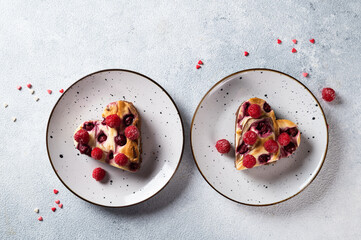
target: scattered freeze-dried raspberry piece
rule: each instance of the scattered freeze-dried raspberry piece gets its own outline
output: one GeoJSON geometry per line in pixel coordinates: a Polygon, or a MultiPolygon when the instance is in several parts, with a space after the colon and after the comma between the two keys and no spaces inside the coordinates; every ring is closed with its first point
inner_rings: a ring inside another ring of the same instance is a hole
{"type": "Polygon", "coordinates": [[[97,169],[96,167],[93,171],[92,176],[96,181],[100,181],[103,180],[106,174],[105,170],[99,167],[97,169]]]}
{"type": "Polygon", "coordinates": [[[39,213],[39,209],[37,208],[35,208],[34,211],[35,213],[39,213]]]}
{"type": "Polygon", "coordinates": [[[55,203],[58,204],[60,203],[60,200],[55,200],[55,203]]]}
{"type": "Polygon", "coordinates": [[[17,88],[19,90],[23,89],[22,88],[22,87],[18,85],[17,88]]]}
{"type": "Polygon", "coordinates": [[[296,53],[298,51],[294,48],[293,47],[291,51],[293,52],[291,53],[296,53]]]}
{"type": "Polygon", "coordinates": [[[231,147],[229,141],[225,139],[222,139],[217,141],[215,146],[216,148],[219,153],[224,154],[229,152],[231,147]]]}
{"type": "Polygon", "coordinates": [[[32,88],[32,86],[29,82],[27,85],[28,88],[32,88]]]}
{"type": "Polygon", "coordinates": [[[203,63],[200,59],[198,62],[199,65],[203,65],[203,63]]]}
{"type": "Polygon", "coordinates": [[[41,215],[38,219],[38,221],[43,221],[43,219],[41,215]]]}
{"type": "Polygon", "coordinates": [[[58,194],[59,191],[56,189],[53,190],[54,194],[58,194]]]}
{"type": "Polygon", "coordinates": [[[55,209],[57,208],[53,207],[50,209],[54,212],[57,210],[55,209]]]}
{"type": "Polygon", "coordinates": [[[313,45],[315,43],[315,39],[311,39],[309,40],[313,45]]]}
{"type": "Polygon", "coordinates": [[[249,54],[246,50],[244,53],[244,56],[248,56],[249,54]]]}
{"type": "Polygon", "coordinates": [[[196,69],[198,69],[202,67],[200,65],[196,65],[196,69]]]}
{"type": "Polygon", "coordinates": [[[322,91],[322,97],[325,101],[330,102],[332,102],[335,98],[335,91],[331,88],[323,88],[322,91]]]}
{"type": "Polygon", "coordinates": [[[62,208],[63,206],[63,204],[58,204],[59,208],[62,208]]]}
{"type": "Polygon", "coordinates": [[[297,44],[297,40],[296,39],[292,39],[292,42],[295,44],[297,44]]]}
{"type": "Polygon", "coordinates": [[[283,42],[279,39],[277,39],[277,43],[280,44],[283,42]]]}
{"type": "Polygon", "coordinates": [[[306,76],[307,78],[308,74],[307,72],[303,72],[302,74],[305,78],[306,76]]]}
{"type": "Polygon", "coordinates": [[[48,94],[52,94],[52,90],[49,89],[47,90],[48,94]]]}
{"type": "Polygon", "coordinates": [[[59,92],[62,93],[65,91],[62,89],[60,89],[59,92]]]}

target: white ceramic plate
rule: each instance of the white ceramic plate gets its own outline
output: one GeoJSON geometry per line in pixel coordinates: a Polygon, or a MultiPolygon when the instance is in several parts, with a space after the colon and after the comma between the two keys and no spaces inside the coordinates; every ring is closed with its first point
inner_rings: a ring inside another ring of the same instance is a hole
{"type": "Polygon", "coordinates": [[[277,71],[266,69],[251,69],[235,73],[221,80],[210,89],[199,104],[194,114],[191,129],[191,146],[196,165],[206,181],[218,192],[228,198],[239,203],[257,206],[272,205],[286,200],[298,194],[310,184],[321,169],[326,155],[328,143],[328,132],[326,120],[319,103],[310,91],[300,82],[288,75],[277,71]],[[240,104],[251,97],[257,97],[265,99],[275,111],[277,119],[285,118],[297,123],[301,133],[301,145],[294,154],[287,158],[279,160],[275,163],[241,171],[236,170],[234,166],[234,146],[230,153],[223,155],[219,154],[214,146],[217,140],[224,138],[230,141],[233,146],[235,139],[235,114],[240,104]]]}
{"type": "Polygon", "coordinates": [[[175,103],[162,87],[149,78],[141,74],[126,70],[111,69],[98,72],[88,75],[76,82],[68,89],[64,93],[55,105],[49,119],[46,136],[47,147],[49,158],[55,172],[64,185],[77,196],[87,201],[98,205],[110,207],[121,207],[133,205],[146,200],[158,193],[168,183],[179,166],[184,144],[184,137],[182,121],[175,103]],[[133,102],[141,117],[142,157],[143,161],[140,170],[136,173],[131,173],[115,168],[92,159],[88,156],[79,154],[73,144],[73,133],[78,125],[87,120],[102,119],[101,115],[106,105],[117,100],[125,100],[133,102]],[[101,167],[107,171],[107,180],[103,183],[95,181],[92,177],[92,170],[97,167],[101,167]]]}

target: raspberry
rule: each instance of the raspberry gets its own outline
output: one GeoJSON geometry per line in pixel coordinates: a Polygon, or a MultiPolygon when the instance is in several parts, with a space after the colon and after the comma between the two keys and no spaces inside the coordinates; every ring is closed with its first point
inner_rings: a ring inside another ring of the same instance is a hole
{"type": "Polygon", "coordinates": [[[58,204],[60,203],[60,200],[55,200],[55,203],[58,204]]]}
{"type": "Polygon", "coordinates": [[[278,140],[278,141],[281,146],[285,146],[289,144],[291,140],[290,136],[285,132],[283,132],[283,133],[279,135],[278,140]]]}
{"type": "Polygon", "coordinates": [[[57,210],[55,209],[57,208],[53,207],[50,209],[54,212],[57,210]]]}
{"type": "Polygon", "coordinates": [[[243,137],[243,140],[246,144],[251,145],[255,144],[257,140],[258,136],[255,132],[251,131],[249,131],[245,133],[243,137]]]}
{"type": "Polygon", "coordinates": [[[296,53],[298,51],[294,48],[293,47],[291,51],[293,52],[291,53],[296,53]]]}
{"type": "Polygon", "coordinates": [[[335,91],[331,88],[323,88],[322,91],[322,97],[325,101],[330,102],[332,102],[335,98],[335,91]]]}
{"type": "Polygon", "coordinates": [[[295,39],[294,39],[291,41],[295,44],[297,44],[297,40],[295,39]]]}
{"type": "Polygon", "coordinates": [[[249,108],[248,109],[248,114],[253,118],[259,118],[261,115],[261,109],[259,105],[257,104],[251,104],[249,108]]]}
{"type": "Polygon", "coordinates": [[[87,144],[89,141],[89,134],[86,130],[82,129],[81,129],[77,131],[74,136],[75,141],[76,141],[83,144],[87,144]]]}
{"type": "Polygon", "coordinates": [[[244,56],[248,56],[249,54],[246,50],[244,53],[244,56]]]}
{"type": "Polygon", "coordinates": [[[20,90],[23,88],[21,86],[17,86],[17,89],[20,90]]]}
{"type": "Polygon", "coordinates": [[[48,94],[52,94],[52,90],[49,89],[47,90],[48,94]]]}
{"type": "Polygon", "coordinates": [[[256,163],[256,158],[254,156],[250,155],[246,155],[243,159],[243,166],[247,168],[252,168],[256,163]]]}
{"type": "Polygon", "coordinates": [[[62,208],[63,206],[63,204],[58,204],[59,208],[62,208]]]}
{"type": "Polygon", "coordinates": [[[125,130],[125,135],[128,139],[133,140],[137,140],[139,136],[139,132],[136,126],[128,126],[125,130]]]}
{"type": "Polygon", "coordinates": [[[43,221],[43,218],[40,216],[38,219],[38,221],[43,221]]]}
{"type": "Polygon", "coordinates": [[[308,74],[307,72],[303,72],[302,74],[305,78],[306,76],[307,78],[308,74]]]}
{"type": "Polygon", "coordinates": [[[218,152],[223,154],[224,153],[228,153],[230,150],[230,146],[231,148],[229,141],[225,139],[222,139],[217,141],[215,146],[218,152]]]}
{"type": "Polygon", "coordinates": [[[279,39],[277,39],[277,43],[280,44],[283,42],[279,39]]]}
{"type": "Polygon", "coordinates": [[[128,158],[125,154],[121,153],[120,153],[116,155],[114,159],[115,163],[120,166],[125,166],[128,162],[128,158]]]}
{"type": "Polygon", "coordinates": [[[104,178],[106,173],[105,170],[99,167],[97,169],[96,167],[93,171],[92,176],[96,181],[100,181],[104,179],[102,178],[104,178]]]}
{"type": "Polygon", "coordinates": [[[315,39],[311,39],[309,40],[313,45],[315,43],[315,39]]]}
{"type": "Polygon", "coordinates": [[[112,114],[112,115],[107,116],[105,120],[106,124],[107,125],[112,128],[116,128],[120,126],[121,122],[121,121],[120,117],[116,114],[112,114]]]}
{"type": "Polygon", "coordinates": [[[54,194],[58,194],[59,191],[56,189],[53,190],[54,194]]]}
{"type": "Polygon", "coordinates": [[[198,62],[199,65],[203,65],[203,63],[200,59],[198,62]]]}
{"type": "Polygon", "coordinates": [[[96,147],[91,151],[91,157],[97,160],[100,160],[102,158],[103,154],[103,152],[100,148],[96,147]]]}
{"type": "Polygon", "coordinates": [[[59,92],[62,93],[65,91],[62,89],[60,89],[59,92]]]}
{"type": "Polygon", "coordinates": [[[196,65],[196,69],[198,69],[202,67],[200,65],[196,65]]]}
{"type": "Polygon", "coordinates": [[[264,147],[269,153],[273,153],[277,152],[279,147],[276,141],[275,141],[271,139],[267,140],[264,144],[264,147]]]}
{"type": "Polygon", "coordinates": [[[29,82],[27,85],[28,88],[31,88],[32,86],[29,82]]]}

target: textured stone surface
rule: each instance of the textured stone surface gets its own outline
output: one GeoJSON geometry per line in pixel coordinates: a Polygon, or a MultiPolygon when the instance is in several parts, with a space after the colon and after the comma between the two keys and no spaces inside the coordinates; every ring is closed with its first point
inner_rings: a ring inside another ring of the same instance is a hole
{"type": "Polygon", "coordinates": [[[360,38],[361,32],[361,1],[289,1],[220,1],[159,1],[117,1],[95,2],[59,1],[52,3],[44,1],[3,1],[1,5],[0,24],[0,76],[1,82],[0,101],[8,104],[7,108],[0,109],[0,132],[3,142],[0,152],[0,238],[31,239],[39,238],[54,239],[128,238],[139,239],[323,239],[355,239],[361,235],[361,177],[361,151],[359,145],[361,126],[359,122],[361,78],[360,38]],[[255,208],[236,204],[220,196],[203,180],[192,159],[189,144],[189,129],[192,115],[198,103],[207,90],[220,79],[236,71],[256,67],[273,68],[290,74],[303,82],[320,98],[320,90],[325,86],[333,87],[337,93],[337,101],[330,104],[321,101],[330,126],[329,152],[324,166],[316,180],[300,195],[279,205],[255,208]],[[45,131],[49,113],[60,94],[59,90],[67,87],[86,74],[105,68],[123,68],[138,71],[158,81],[170,94],[179,106],[186,128],[186,147],[180,168],[168,186],[154,198],[139,205],[124,209],[110,209],[94,206],[79,199],[67,190],[56,177],[48,161],[45,144],[45,131]],[[58,198],[65,206],[53,213],[50,209],[58,198]],[[32,96],[25,85],[31,82],[36,93],[32,96]],[[205,65],[197,71],[195,66],[200,58],[205,65]],[[51,193],[53,188],[59,189],[58,196],[51,193]],[[302,76],[303,70],[310,74],[308,79],[302,76]],[[276,42],[277,37],[284,41],[280,46],[276,42]],[[18,84],[24,87],[20,92],[15,88],[18,84]],[[309,38],[315,38],[315,45],[309,43],[309,38]],[[48,95],[46,89],[52,89],[54,94],[48,95]],[[34,213],[35,206],[41,210],[39,214],[34,213]],[[39,215],[43,216],[44,222],[37,221],[39,215]],[[291,53],[292,46],[297,49],[298,53],[291,53]],[[297,46],[291,42],[295,37],[298,41],[297,46]],[[248,57],[243,56],[244,51],[250,52],[248,57]],[[33,96],[37,96],[41,99],[37,103],[33,96]]]}

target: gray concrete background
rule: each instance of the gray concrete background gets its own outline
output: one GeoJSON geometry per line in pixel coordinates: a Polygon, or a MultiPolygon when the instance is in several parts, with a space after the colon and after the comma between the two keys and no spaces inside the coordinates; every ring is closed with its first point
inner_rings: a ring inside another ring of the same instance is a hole
{"type": "Polygon", "coordinates": [[[361,78],[360,38],[361,30],[361,4],[359,0],[347,1],[186,1],[53,1],[0,1],[0,104],[0,133],[2,144],[0,151],[0,238],[29,239],[321,239],[358,239],[361,234],[361,154],[360,141],[361,127],[359,119],[361,78]],[[207,90],[220,79],[236,71],[257,67],[273,68],[289,74],[301,80],[320,100],[320,90],[328,85],[337,91],[337,101],[331,104],[321,102],[330,125],[330,138],[329,151],[324,166],[316,180],[300,195],[284,203],[268,207],[250,207],[236,204],[219,195],[203,180],[192,159],[189,144],[189,130],[191,118],[198,103],[207,90]],[[178,105],[185,124],[186,136],[186,147],[180,168],[168,186],[152,199],[139,205],[123,209],[110,209],[94,206],[79,199],[67,190],[56,177],[47,158],[45,143],[45,129],[50,112],[59,95],[58,89],[65,89],[78,79],[89,73],[106,68],[124,68],[140,72],[159,82],[170,94],[178,105]],[[53,213],[50,208],[57,197],[64,203],[64,209],[53,213]],[[24,85],[30,81],[40,101],[36,103],[24,85]],[[297,54],[291,54],[292,38],[298,39],[297,54]],[[38,222],[34,207],[39,207],[44,221],[38,222]],[[199,58],[205,62],[201,70],[196,70],[195,66],[199,58]],[[302,71],[309,72],[310,78],[301,77],[302,71]],[[52,192],[53,187],[61,192],[56,197],[52,192]],[[277,37],[284,41],[281,46],[276,44],[277,37]],[[16,91],[16,85],[23,85],[23,91],[16,91]],[[309,38],[315,38],[316,44],[309,44],[309,38]],[[48,96],[46,89],[51,89],[55,92],[48,96]],[[243,57],[243,50],[251,54],[247,57],[243,57]],[[9,104],[8,108],[1,107],[4,102],[9,104]],[[14,123],[11,119],[14,115],[18,120],[14,123]]]}

